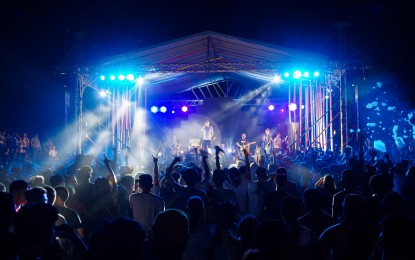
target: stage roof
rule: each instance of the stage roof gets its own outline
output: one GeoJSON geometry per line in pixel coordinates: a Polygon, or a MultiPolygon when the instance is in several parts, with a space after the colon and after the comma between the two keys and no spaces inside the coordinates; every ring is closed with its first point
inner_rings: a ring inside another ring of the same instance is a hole
{"type": "Polygon", "coordinates": [[[130,72],[144,77],[147,95],[162,98],[168,98],[179,95],[185,98],[189,96],[199,98],[208,93],[215,95],[235,96],[239,93],[252,89],[271,81],[276,74],[281,74],[286,70],[298,69],[319,70],[330,74],[329,59],[325,56],[259,42],[210,31],[206,31],[160,44],[118,55],[105,58],[96,65],[89,68],[90,82],[89,86],[100,88],[95,78],[99,75],[116,71],[130,72]],[[216,88],[226,86],[223,91],[213,90],[203,92],[203,88],[209,88],[209,86],[216,88]]]}

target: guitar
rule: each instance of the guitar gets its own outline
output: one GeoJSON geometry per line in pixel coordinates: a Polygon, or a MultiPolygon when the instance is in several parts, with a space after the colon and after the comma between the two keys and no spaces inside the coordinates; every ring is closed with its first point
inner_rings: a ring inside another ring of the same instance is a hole
{"type": "Polygon", "coordinates": [[[281,149],[284,143],[287,142],[288,138],[288,136],[286,136],[286,137],[282,139],[278,137],[275,137],[273,140],[273,146],[275,150],[277,148],[281,149]]]}
{"type": "Polygon", "coordinates": [[[248,147],[253,144],[256,144],[256,142],[251,142],[244,145],[240,145],[239,143],[235,143],[239,146],[240,150],[242,150],[248,147]]]}
{"type": "Polygon", "coordinates": [[[282,143],[288,143],[288,136],[286,136],[283,140],[282,138],[282,143]]]}

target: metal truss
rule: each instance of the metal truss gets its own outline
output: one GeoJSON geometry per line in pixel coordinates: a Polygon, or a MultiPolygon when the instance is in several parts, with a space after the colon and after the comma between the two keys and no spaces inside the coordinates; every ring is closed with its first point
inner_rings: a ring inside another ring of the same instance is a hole
{"type": "MultiPolygon", "coordinates": [[[[140,65],[123,65],[128,69],[142,73],[145,72],[156,73],[154,72],[162,73],[164,72],[169,73],[173,72],[200,73],[227,72],[255,71],[274,71],[279,68],[281,68],[281,63],[266,63],[262,62],[252,63],[234,63],[212,62],[203,62],[199,63],[174,63],[162,64],[140,65]]],[[[102,71],[110,69],[110,66],[97,68],[89,67],[84,69],[91,71],[92,70],[102,71]]]]}
{"type": "Polygon", "coordinates": [[[162,104],[167,104],[173,106],[189,106],[187,107],[194,106],[198,106],[203,105],[203,100],[158,100],[157,103],[162,104]]]}
{"type": "Polygon", "coordinates": [[[276,105],[279,104],[287,104],[288,106],[289,99],[287,98],[276,98],[272,99],[267,99],[265,103],[263,99],[234,99],[234,102],[237,104],[253,106],[260,106],[272,104],[276,105]]]}
{"type": "MultiPolygon", "coordinates": [[[[267,103],[264,103],[264,100],[256,99],[233,99],[234,103],[236,104],[243,105],[256,106],[260,106],[272,104],[276,105],[279,104],[288,104],[288,98],[276,98],[274,99],[267,99],[267,103]]],[[[158,103],[163,104],[167,104],[173,106],[199,106],[203,105],[203,100],[199,100],[190,99],[186,100],[159,100],[158,103]]]]}

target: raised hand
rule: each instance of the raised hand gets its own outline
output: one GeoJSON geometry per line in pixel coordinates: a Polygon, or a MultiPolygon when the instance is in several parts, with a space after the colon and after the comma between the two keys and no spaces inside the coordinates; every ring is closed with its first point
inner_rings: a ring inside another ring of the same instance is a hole
{"type": "Polygon", "coordinates": [[[202,158],[207,159],[208,157],[208,152],[203,150],[201,150],[201,152],[202,158]]]}
{"type": "Polygon", "coordinates": [[[216,145],[214,146],[215,150],[215,154],[218,155],[219,155],[219,154],[221,151],[224,155],[225,153],[225,151],[220,147],[216,145]]]}
{"type": "Polygon", "coordinates": [[[155,158],[153,154],[152,156],[154,165],[155,164],[159,163],[158,162],[158,158],[156,156],[155,158]]]}

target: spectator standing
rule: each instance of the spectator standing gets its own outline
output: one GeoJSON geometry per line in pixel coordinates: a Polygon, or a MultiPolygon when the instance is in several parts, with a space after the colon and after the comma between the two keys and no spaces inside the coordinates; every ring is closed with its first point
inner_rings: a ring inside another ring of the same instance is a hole
{"type": "Polygon", "coordinates": [[[67,224],[71,225],[75,230],[80,238],[84,238],[84,232],[81,220],[78,213],[73,209],[68,207],[67,208],[66,201],[68,200],[69,196],[69,192],[67,188],[63,186],[57,186],[55,187],[56,193],[56,197],[55,201],[53,205],[58,209],[58,213],[64,216],[67,222],[67,224]]]}
{"type": "Polygon", "coordinates": [[[154,220],[158,213],[165,210],[165,203],[163,199],[159,196],[151,193],[151,189],[153,188],[152,176],[149,174],[141,174],[138,179],[139,185],[139,192],[131,194],[129,198],[132,216],[136,220],[142,224],[148,236],[150,235],[151,227],[154,220]]]}
{"type": "Polygon", "coordinates": [[[41,145],[40,140],[37,133],[36,133],[34,137],[31,138],[30,143],[32,151],[32,159],[34,163],[38,163],[40,158],[39,158],[41,151],[41,145]]]}

